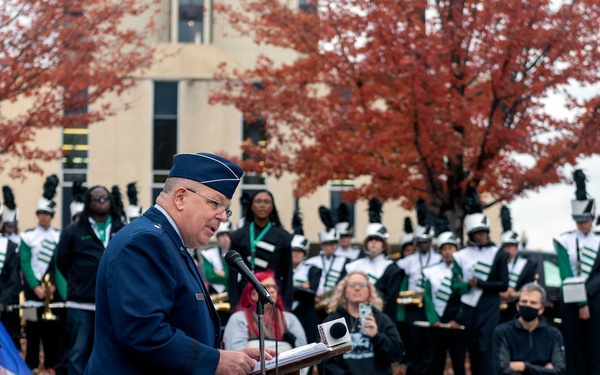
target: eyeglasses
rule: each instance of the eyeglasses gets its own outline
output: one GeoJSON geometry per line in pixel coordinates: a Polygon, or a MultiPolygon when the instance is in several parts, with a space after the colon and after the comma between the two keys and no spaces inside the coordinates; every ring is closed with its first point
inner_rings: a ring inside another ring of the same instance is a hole
{"type": "Polygon", "coordinates": [[[355,288],[357,287],[362,288],[366,288],[368,287],[368,283],[366,282],[350,282],[349,284],[348,282],[348,287],[351,288],[355,288]]]}
{"type": "Polygon", "coordinates": [[[278,290],[278,286],[274,284],[261,284],[267,289],[271,289],[276,291],[278,290]]]}
{"type": "Polygon", "coordinates": [[[103,196],[99,196],[91,197],[92,202],[103,203],[110,200],[110,196],[109,195],[105,195],[103,196]]]}
{"type": "Polygon", "coordinates": [[[183,187],[187,190],[195,194],[205,198],[209,200],[210,202],[214,204],[215,209],[220,213],[221,213],[225,212],[228,219],[232,215],[232,211],[221,202],[202,194],[195,191],[189,188],[185,187],[183,187]]]}

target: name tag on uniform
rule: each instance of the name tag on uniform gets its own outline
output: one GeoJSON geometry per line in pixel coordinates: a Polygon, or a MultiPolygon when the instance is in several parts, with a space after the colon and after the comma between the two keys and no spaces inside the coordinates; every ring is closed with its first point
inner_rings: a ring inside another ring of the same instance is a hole
{"type": "Polygon", "coordinates": [[[196,300],[200,301],[204,301],[205,299],[205,297],[203,293],[196,293],[195,296],[196,300]]]}

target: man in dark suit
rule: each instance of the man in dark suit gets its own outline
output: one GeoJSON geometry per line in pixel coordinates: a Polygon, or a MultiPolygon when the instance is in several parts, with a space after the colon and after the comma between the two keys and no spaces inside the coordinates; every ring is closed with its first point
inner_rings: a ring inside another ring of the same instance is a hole
{"type": "Polygon", "coordinates": [[[227,351],[217,349],[221,338],[220,322],[199,272],[187,250],[207,244],[218,228],[230,215],[229,204],[243,174],[241,168],[228,160],[213,154],[176,154],[168,179],[154,206],[118,233],[109,244],[99,266],[96,305],[96,332],[93,351],[85,374],[244,374],[250,372],[259,358],[258,348],[241,351],[227,351]]]}

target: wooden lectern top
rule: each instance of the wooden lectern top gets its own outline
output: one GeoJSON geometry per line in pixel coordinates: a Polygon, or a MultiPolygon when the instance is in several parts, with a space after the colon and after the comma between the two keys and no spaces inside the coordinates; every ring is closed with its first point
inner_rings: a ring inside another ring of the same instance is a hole
{"type": "MultiPolygon", "coordinates": [[[[325,359],[340,355],[351,350],[353,346],[349,343],[345,343],[330,348],[330,350],[325,352],[316,354],[316,355],[304,358],[297,361],[288,363],[284,365],[279,366],[278,370],[278,374],[283,375],[285,374],[298,375],[301,369],[315,365],[319,363],[325,359]]],[[[275,368],[272,368],[268,370],[267,369],[266,374],[271,375],[275,375],[275,368]]]]}

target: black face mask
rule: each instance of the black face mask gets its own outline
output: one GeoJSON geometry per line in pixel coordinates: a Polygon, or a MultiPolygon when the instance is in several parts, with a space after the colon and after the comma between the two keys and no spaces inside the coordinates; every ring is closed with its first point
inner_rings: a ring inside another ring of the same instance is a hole
{"type": "Polygon", "coordinates": [[[530,322],[536,319],[539,315],[539,309],[536,309],[528,306],[520,305],[519,306],[519,312],[518,310],[519,315],[524,321],[529,322],[530,322]]]}

